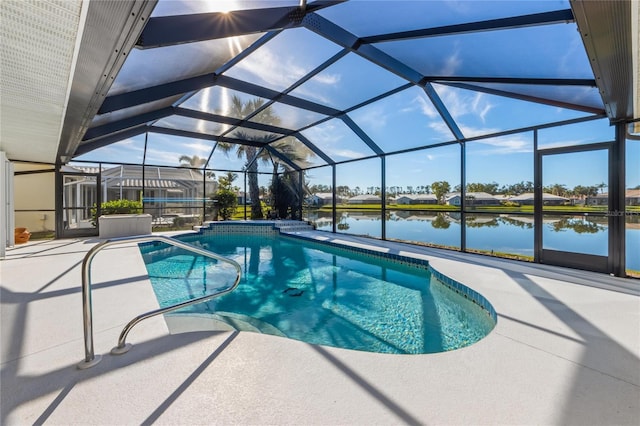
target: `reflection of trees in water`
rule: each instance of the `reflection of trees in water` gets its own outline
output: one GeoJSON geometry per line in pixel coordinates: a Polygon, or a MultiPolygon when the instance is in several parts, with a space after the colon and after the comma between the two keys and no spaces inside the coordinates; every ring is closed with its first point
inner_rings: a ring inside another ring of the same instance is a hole
{"type": "Polygon", "coordinates": [[[432,227],[438,229],[447,229],[450,227],[450,223],[448,219],[446,217],[444,213],[438,213],[436,217],[431,223],[432,227]]]}
{"type": "Polygon", "coordinates": [[[592,220],[587,218],[584,219],[580,218],[562,218],[562,219],[552,224],[554,232],[562,232],[569,229],[579,234],[583,234],[587,233],[592,234],[602,231],[606,230],[606,226],[599,224],[592,220]]]}
{"type": "Polygon", "coordinates": [[[481,228],[485,227],[494,228],[499,226],[498,217],[494,217],[489,220],[480,220],[475,216],[467,216],[466,220],[465,225],[470,228],[481,228]]]}
{"type": "Polygon", "coordinates": [[[351,227],[350,226],[348,223],[348,214],[344,214],[344,212],[341,216],[339,221],[337,225],[337,229],[340,230],[347,230],[351,227]]]}
{"type": "Polygon", "coordinates": [[[625,220],[627,224],[640,224],[640,213],[635,213],[637,214],[627,214],[625,220]]]}
{"type": "Polygon", "coordinates": [[[513,218],[504,216],[499,217],[499,222],[509,225],[518,227],[522,229],[533,229],[534,225],[533,223],[521,220],[517,218],[513,218]]]}

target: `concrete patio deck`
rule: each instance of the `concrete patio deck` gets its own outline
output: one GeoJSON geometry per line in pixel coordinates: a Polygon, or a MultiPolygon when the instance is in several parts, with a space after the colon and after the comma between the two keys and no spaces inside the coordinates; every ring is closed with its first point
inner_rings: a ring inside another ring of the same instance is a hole
{"type": "Polygon", "coordinates": [[[129,353],[117,357],[109,354],[124,324],[137,315],[158,306],[137,247],[131,245],[105,249],[93,261],[95,349],[104,359],[90,370],[77,370],[76,365],[83,357],[83,345],[80,267],[84,254],[100,240],[80,239],[33,242],[10,249],[1,266],[1,425],[42,424],[369,424],[519,424],[640,425],[640,281],[568,269],[535,265],[479,256],[313,231],[299,233],[311,238],[338,240],[346,244],[383,245],[387,250],[426,257],[436,269],[482,293],[498,312],[498,325],[488,337],[469,347],[446,353],[419,355],[385,355],[317,346],[278,337],[247,332],[198,332],[170,335],[164,319],[159,317],[140,323],[127,338],[134,345],[129,353]]]}

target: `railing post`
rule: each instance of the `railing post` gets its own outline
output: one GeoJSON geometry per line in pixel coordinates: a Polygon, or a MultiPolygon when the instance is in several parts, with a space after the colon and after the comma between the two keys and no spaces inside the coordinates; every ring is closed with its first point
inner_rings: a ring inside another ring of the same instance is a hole
{"type": "Polygon", "coordinates": [[[90,269],[93,258],[98,251],[110,241],[108,240],[95,246],[88,252],[83,261],[82,268],[82,293],[83,315],[84,344],[85,348],[85,359],[76,366],[80,369],[84,369],[92,367],[101,361],[101,355],[96,356],[94,352],[93,331],[92,316],[93,318],[90,269]]]}
{"type": "Polygon", "coordinates": [[[175,247],[179,247],[216,260],[229,263],[236,269],[237,275],[233,285],[222,291],[183,302],[167,307],[158,309],[139,315],[128,323],[121,333],[116,347],[112,349],[111,354],[122,354],[128,351],[131,345],[126,343],[126,336],[133,327],[142,320],[164,313],[169,312],[188,306],[206,301],[213,298],[221,296],[235,290],[240,282],[242,270],[240,265],[233,260],[215,254],[206,250],[166,236],[154,236],[147,235],[143,236],[122,237],[106,240],[93,247],[85,256],[82,265],[82,288],[85,359],[76,365],[80,369],[90,368],[100,362],[102,356],[94,354],[92,314],[91,278],[90,274],[91,263],[96,254],[106,246],[127,243],[157,241],[164,242],[175,247]]]}

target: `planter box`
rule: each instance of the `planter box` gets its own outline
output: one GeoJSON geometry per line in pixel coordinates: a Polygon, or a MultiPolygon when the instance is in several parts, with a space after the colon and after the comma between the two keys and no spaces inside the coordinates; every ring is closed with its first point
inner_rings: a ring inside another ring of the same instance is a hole
{"type": "Polygon", "coordinates": [[[142,235],[149,235],[152,231],[152,216],[149,214],[126,214],[122,215],[106,215],[98,217],[99,225],[99,238],[109,238],[142,235]]]}

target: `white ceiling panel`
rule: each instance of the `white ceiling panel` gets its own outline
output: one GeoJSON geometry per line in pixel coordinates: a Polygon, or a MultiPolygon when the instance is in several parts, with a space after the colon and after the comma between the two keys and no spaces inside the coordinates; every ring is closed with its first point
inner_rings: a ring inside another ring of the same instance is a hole
{"type": "Polygon", "coordinates": [[[39,0],[35,1],[19,0],[4,0],[0,2],[1,20],[0,30],[1,48],[0,97],[1,101],[0,120],[0,150],[5,151],[9,159],[45,162],[54,162],[65,112],[71,72],[74,64],[74,55],[81,18],[82,2],[67,0],[39,0]]]}

